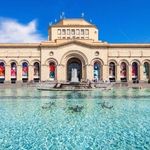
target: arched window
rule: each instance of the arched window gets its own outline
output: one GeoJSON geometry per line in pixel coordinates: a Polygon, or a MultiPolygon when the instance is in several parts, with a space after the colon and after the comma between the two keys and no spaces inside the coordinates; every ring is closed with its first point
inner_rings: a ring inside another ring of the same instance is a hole
{"type": "Polygon", "coordinates": [[[116,76],[115,67],[115,63],[114,62],[110,62],[109,67],[109,77],[110,81],[115,81],[115,74],[116,76]]]}
{"type": "Polygon", "coordinates": [[[17,66],[15,62],[12,62],[11,65],[11,82],[15,82],[17,78],[17,66]]]}
{"type": "Polygon", "coordinates": [[[138,63],[137,62],[133,62],[132,65],[132,80],[138,79],[138,63]]]}
{"type": "Polygon", "coordinates": [[[28,79],[28,63],[27,62],[23,62],[22,65],[22,77],[23,81],[27,81],[28,79]]]}
{"type": "Polygon", "coordinates": [[[95,62],[94,65],[94,81],[96,81],[100,80],[101,72],[101,66],[99,62],[95,62]]]}
{"type": "Polygon", "coordinates": [[[5,79],[5,64],[2,62],[0,62],[0,83],[3,83],[5,79]]]}
{"type": "Polygon", "coordinates": [[[49,65],[49,76],[50,80],[55,80],[56,66],[54,62],[50,62],[49,65]]]}
{"type": "Polygon", "coordinates": [[[34,80],[39,80],[40,78],[40,66],[38,62],[35,62],[34,65],[34,80]]]}
{"type": "Polygon", "coordinates": [[[150,66],[148,62],[145,62],[144,65],[144,70],[143,71],[145,79],[149,79],[150,77],[150,67],[149,69],[150,66]]]}
{"type": "Polygon", "coordinates": [[[120,72],[120,77],[121,81],[127,81],[127,66],[125,62],[122,62],[120,68],[121,69],[120,72]]]}

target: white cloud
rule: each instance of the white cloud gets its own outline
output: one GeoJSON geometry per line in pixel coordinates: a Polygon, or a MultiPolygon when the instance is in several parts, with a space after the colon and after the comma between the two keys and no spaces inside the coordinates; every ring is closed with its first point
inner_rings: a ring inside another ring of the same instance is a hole
{"type": "Polygon", "coordinates": [[[40,42],[46,40],[39,32],[38,34],[37,28],[37,24],[36,20],[33,20],[27,24],[23,24],[17,21],[18,20],[4,18],[0,18],[0,43],[23,43],[40,42]]]}

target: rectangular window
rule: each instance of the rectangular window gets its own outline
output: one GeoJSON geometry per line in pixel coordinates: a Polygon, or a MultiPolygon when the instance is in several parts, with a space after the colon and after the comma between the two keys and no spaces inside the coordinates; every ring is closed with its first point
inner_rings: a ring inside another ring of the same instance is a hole
{"type": "Polygon", "coordinates": [[[75,30],[73,28],[71,31],[72,36],[73,35],[75,35],[75,30]]]}
{"type": "Polygon", "coordinates": [[[76,31],[77,36],[78,35],[80,34],[80,30],[78,28],[76,31]]]}
{"type": "Polygon", "coordinates": [[[89,29],[85,29],[85,34],[88,35],[89,35],[89,29]]]}
{"type": "Polygon", "coordinates": [[[61,29],[58,29],[57,32],[58,35],[62,34],[61,33],[61,29]]]}
{"type": "Polygon", "coordinates": [[[81,29],[81,35],[84,35],[84,29],[81,29]]]}
{"type": "Polygon", "coordinates": [[[66,34],[66,30],[64,28],[62,31],[63,36],[64,35],[66,34]]]}
{"type": "Polygon", "coordinates": [[[70,29],[67,29],[67,35],[70,35],[70,29]]]}

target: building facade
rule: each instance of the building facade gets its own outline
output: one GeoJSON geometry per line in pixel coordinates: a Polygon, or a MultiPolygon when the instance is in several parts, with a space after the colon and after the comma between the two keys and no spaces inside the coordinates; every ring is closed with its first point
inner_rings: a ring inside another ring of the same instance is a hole
{"type": "Polygon", "coordinates": [[[11,82],[48,81],[71,81],[72,75],[72,70],[76,68],[77,74],[77,78],[81,81],[92,80],[96,82],[99,81],[109,81],[116,82],[114,81],[128,82],[136,80],[143,81],[148,81],[150,78],[150,44],[110,44],[106,42],[103,42],[98,39],[99,32],[96,26],[88,22],[83,19],[64,19],[49,27],[48,32],[48,41],[43,42],[39,43],[32,43],[8,44],[0,43],[0,82],[11,82]]]}

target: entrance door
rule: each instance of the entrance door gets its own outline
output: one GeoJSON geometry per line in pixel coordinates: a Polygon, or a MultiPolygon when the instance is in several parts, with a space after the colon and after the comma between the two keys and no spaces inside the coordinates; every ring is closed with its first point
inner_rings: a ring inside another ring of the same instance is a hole
{"type": "Polygon", "coordinates": [[[78,70],[77,71],[77,76],[79,80],[80,81],[82,77],[82,65],[81,61],[77,58],[72,58],[68,60],[67,65],[67,80],[70,81],[71,81],[72,71],[74,69],[78,70]]]}

